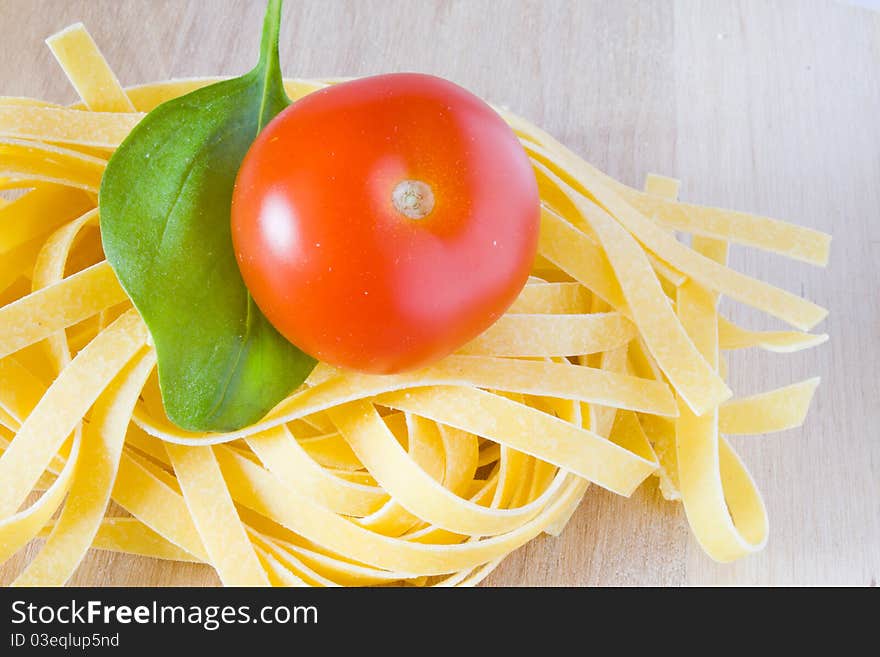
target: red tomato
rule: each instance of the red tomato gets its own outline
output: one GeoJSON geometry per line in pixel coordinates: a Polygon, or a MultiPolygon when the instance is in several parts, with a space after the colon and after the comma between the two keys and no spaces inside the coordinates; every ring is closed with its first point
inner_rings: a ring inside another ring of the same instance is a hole
{"type": "Polygon", "coordinates": [[[484,331],[504,313],[525,284],[536,252],[539,226],[539,194],[530,162],[511,129],[484,101],[449,81],[422,74],[389,74],[343,83],[310,94],[280,113],[263,131],[251,147],[238,174],[232,205],[232,235],[241,273],[256,303],[278,331],[308,354],[333,365],[374,373],[390,373],[426,364],[447,355],[484,331]]]}

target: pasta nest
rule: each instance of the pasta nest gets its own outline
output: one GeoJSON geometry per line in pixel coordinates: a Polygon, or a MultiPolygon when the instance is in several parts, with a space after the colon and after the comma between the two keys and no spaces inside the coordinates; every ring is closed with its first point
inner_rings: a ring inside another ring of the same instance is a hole
{"type": "MultiPolygon", "coordinates": [[[[807,333],[827,312],[802,298],[726,267],[729,242],[820,265],[827,261],[830,237],[817,231],[754,215],[681,203],[676,180],[650,175],[642,192],[628,187],[599,171],[532,124],[500,108],[533,162],[542,197],[540,245],[532,276],[508,314],[459,352],[418,372],[387,376],[345,373],[320,364],[304,384],[253,427],[226,434],[192,434],[170,424],[162,408],[149,333],[102,255],[96,195],[108,157],[141,118],[156,105],[216,80],[177,80],[123,90],[85,29],[76,25],[48,41],[84,102],[69,108],[29,99],[0,98],[0,188],[29,190],[0,205],[0,563],[38,536],[47,541],[15,580],[20,586],[65,584],[89,548],[209,564],[227,585],[467,585],[479,582],[507,555],[541,533],[560,534],[592,483],[626,497],[654,475],[666,499],[682,501],[697,541],[714,560],[731,561],[762,548],[768,521],[760,493],[725,435],[767,433],[802,424],[818,378],[732,401],[722,351],[750,347],[788,353],[821,344],[828,336],[807,333]],[[718,314],[720,294],[752,306],[793,325],[790,331],[748,331],[718,314]],[[676,239],[675,230],[693,235],[690,247],[676,239]]],[[[294,100],[334,81],[287,80],[285,89],[294,100]]]]}

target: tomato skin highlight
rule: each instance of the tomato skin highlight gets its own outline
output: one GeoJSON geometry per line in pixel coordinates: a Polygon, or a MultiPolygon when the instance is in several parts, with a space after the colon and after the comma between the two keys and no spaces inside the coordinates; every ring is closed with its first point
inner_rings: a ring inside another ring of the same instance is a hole
{"type": "Polygon", "coordinates": [[[484,101],[451,82],[428,75],[405,73],[358,79],[313,92],[279,114],[257,138],[242,163],[233,196],[232,235],[241,273],[257,305],[281,334],[309,354],[332,365],[372,373],[391,373],[422,366],[448,355],[487,329],[513,303],[526,281],[537,250],[540,210],[537,184],[529,160],[511,129],[484,101]],[[412,218],[395,206],[403,180],[428,185],[432,199],[418,201],[432,206],[424,217],[412,218]]]}

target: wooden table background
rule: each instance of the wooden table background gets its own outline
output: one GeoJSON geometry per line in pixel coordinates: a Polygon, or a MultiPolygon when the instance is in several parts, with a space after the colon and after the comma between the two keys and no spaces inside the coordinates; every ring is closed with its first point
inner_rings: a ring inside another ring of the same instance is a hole
{"type": "MultiPolygon", "coordinates": [[[[733,249],[732,264],[743,271],[805,295],[832,310],[822,329],[831,334],[831,342],[815,350],[787,356],[754,351],[732,355],[732,385],[737,394],[748,394],[819,374],[823,380],[804,429],[763,437],[734,439],[764,494],[772,522],[767,550],[734,564],[718,565],[705,556],[689,533],[682,507],[663,501],[652,481],[628,500],[593,488],[561,538],[541,537],[510,556],[486,582],[491,585],[652,585],[713,584],[876,585],[880,572],[880,386],[880,13],[829,2],[696,2],[308,1],[287,1],[282,32],[282,63],[287,76],[351,76],[410,69],[442,75],[539,123],[592,162],[624,182],[638,186],[651,171],[682,178],[684,199],[777,216],[833,233],[832,259],[827,271],[739,247],[733,249]]],[[[34,96],[69,103],[75,96],[42,39],[76,20],[86,23],[124,85],[177,77],[242,73],[255,61],[263,3],[223,1],[0,0],[0,94],[34,96]]],[[[72,584],[139,585],[202,585],[218,583],[210,568],[93,552],[75,575],[72,584]]],[[[771,320],[725,302],[733,317],[754,327],[773,327],[771,320]]],[[[9,583],[26,552],[0,571],[0,583],[9,583]]]]}

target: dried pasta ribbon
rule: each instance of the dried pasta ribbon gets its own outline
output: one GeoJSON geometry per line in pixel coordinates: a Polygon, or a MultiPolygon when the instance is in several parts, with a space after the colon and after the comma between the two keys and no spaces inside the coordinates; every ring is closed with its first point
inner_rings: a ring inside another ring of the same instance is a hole
{"type": "Polygon", "coordinates": [[[635,336],[635,326],[619,313],[559,314],[508,314],[501,317],[485,332],[459,350],[458,354],[531,357],[570,356],[602,352],[623,345],[635,336]]]}
{"type": "Polygon", "coordinates": [[[235,586],[254,586],[269,585],[268,579],[258,560],[253,547],[241,523],[211,447],[189,447],[169,444],[165,446],[171,459],[187,505],[195,523],[210,560],[224,584],[235,586]]]}
{"type": "Polygon", "coordinates": [[[103,517],[115,478],[126,432],[136,400],[147,377],[155,365],[155,354],[150,350],[134,359],[106,389],[98,400],[90,416],[90,422],[84,430],[73,481],[68,492],[69,497],[45,545],[14,583],[20,586],[61,586],[69,579],[91,544],[103,517]]]}
{"type": "Polygon", "coordinates": [[[432,388],[384,394],[378,398],[379,403],[416,414],[487,438],[563,468],[614,492],[627,496],[657,467],[655,463],[621,448],[596,434],[529,407],[498,396],[471,388],[432,388]]]}
{"type": "Polygon", "coordinates": [[[782,353],[790,353],[820,345],[828,340],[828,334],[813,334],[796,331],[755,331],[744,329],[724,318],[719,316],[719,339],[721,348],[730,350],[757,347],[770,351],[782,353]]]}
{"type": "MultiPolygon", "coordinates": [[[[681,501],[678,479],[678,469],[675,438],[675,423],[659,416],[642,414],[636,416],[641,431],[650,444],[659,465],[655,475],[658,479],[660,491],[664,498],[671,501],[681,501]]],[[[664,376],[662,372],[640,337],[631,343],[628,352],[629,359],[627,365],[630,370],[641,376],[663,380],[664,376]]],[[[677,199],[680,187],[679,180],[654,174],[647,174],[644,186],[646,192],[652,194],[672,199],[677,199]]],[[[635,432],[635,428],[630,425],[629,430],[635,432]]]]}
{"type": "MultiPolygon", "coordinates": [[[[331,417],[339,423],[340,430],[366,467],[376,478],[377,482],[396,500],[412,514],[439,527],[464,535],[495,535],[511,531],[535,516],[547,502],[540,497],[529,505],[513,509],[497,510],[489,509],[462,499],[440,484],[412,460],[400,446],[369,402],[360,401],[331,411],[331,417]]],[[[558,486],[545,493],[550,498],[558,486]]]]}
{"type": "Polygon", "coordinates": [[[8,355],[49,337],[57,331],[74,325],[108,308],[128,300],[109,264],[104,261],[27,296],[0,309],[0,359],[8,355]]]}
{"type": "Polygon", "coordinates": [[[134,107],[94,41],[81,22],[77,23],[48,38],[46,42],[53,54],[89,110],[96,112],[133,112],[134,107]]]}
{"type": "Polygon", "coordinates": [[[312,458],[309,453],[294,437],[286,426],[281,426],[246,438],[248,445],[268,469],[285,484],[312,498],[317,503],[334,512],[353,517],[364,517],[376,512],[389,498],[388,494],[378,486],[361,484],[348,481],[332,474],[312,458]]]}
{"type": "Polygon", "coordinates": [[[139,331],[140,319],[127,314],[121,318],[90,346],[80,352],[49,388],[25,420],[9,445],[0,457],[0,560],[4,560],[37,534],[61,504],[71,484],[81,444],[80,421],[88,409],[115,376],[144,344],[145,332],[139,331]],[[71,434],[73,436],[66,462],[54,482],[35,503],[21,511],[17,510],[71,434]],[[104,353],[105,349],[111,352],[110,356],[104,353]]]}
{"type": "Polygon", "coordinates": [[[52,183],[93,192],[98,192],[103,172],[107,164],[106,160],[73,150],[32,141],[7,138],[0,138],[0,176],[11,176],[12,181],[19,177],[18,185],[22,179],[44,183],[52,183]]]}
{"type": "Polygon", "coordinates": [[[648,382],[632,383],[646,391],[653,388],[656,406],[648,396],[637,400],[628,392],[613,397],[605,384],[621,381],[620,376],[610,375],[595,376],[586,368],[570,365],[501,359],[482,361],[474,357],[452,356],[432,366],[416,372],[385,376],[350,374],[335,377],[315,386],[296,393],[280,404],[260,422],[247,429],[226,433],[195,433],[181,430],[165,418],[148,412],[146,408],[137,406],[133,419],[147,433],[169,442],[193,445],[214,444],[228,442],[324,411],[335,406],[396,390],[429,386],[464,385],[589,401],[598,400],[607,405],[618,405],[635,410],[647,410],[663,415],[674,415],[675,411],[671,404],[662,384],[648,382]]]}
{"type": "Polygon", "coordinates": [[[826,266],[829,256],[831,236],[819,231],[769,218],[751,214],[672,201],[629,188],[606,175],[596,173],[623,198],[644,215],[657,217],[665,226],[696,235],[717,238],[760,249],[819,266],[826,266]]]}
{"type": "Polygon", "coordinates": [[[418,543],[373,533],[320,507],[282,486],[247,459],[228,450],[217,452],[218,459],[233,496],[250,509],[275,521],[306,539],[363,563],[394,571],[434,575],[444,574],[478,566],[508,553],[540,533],[563,509],[577,491],[576,481],[567,481],[559,494],[538,517],[509,533],[479,541],[447,545],[418,543]]]}
{"type": "Polygon", "coordinates": [[[130,453],[124,453],[121,458],[115,483],[111,494],[114,501],[157,534],[202,561],[208,561],[207,554],[176,482],[168,481],[162,472],[145,460],[135,457],[130,453]]]}
{"type": "Polygon", "coordinates": [[[507,312],[514,314],[584,314],[590,311],[590,293],[585,287],[577,283],[533,283],[527,285],[507,312]]]}
{"type": "Polygon", "coordinates": [[[553,153],[525,142],[526,149],[544,164],[550,166],[590,189],[589,193],[649,250],[684,274],[715,290],[781,319],[798,328],[808,330],[827,316],[827,310],[793,294],[720,265],[688,248],[629,205],[595,175],[594,169],[538,128],[531,126],[532,130],[540,133],[544,142],[551,145],[553,153]]]}
{"type": "Polygon", "coordinates": [[[0,99],[0,137],[36,140],[68,145],[86,146],[95,148],[114,149],[118,146],[145,115],[141,113],[124,114],[108,112],[90,112],[73,109],[38,107],[24,109],[18,106],[5,106],[0,99]]]}
{"type": "MultiPolygon", "coordinates": [[[[22,279],[28,279],[32,274],[35,259],[42,246],[42,242],[39,238],[14,248],[4,254],[0,255],[0,293],[5,292],[15,283],[22,279]]],[[[16,299],[22,295],[16,293],[16,299]]]]}
{"type": "MultiPolygon", "coordinates": [[[[588,187],[607,186],[636,210],[646,216],[653,216],[668,227],[698,235],[719,239],[758,248],[820,266],[826,266],[829,256],[831,236],[820,231],[769,218],[742,212],[682,203],[668,193],[669,189],[640,192],[620,183],[583,160],[578,160],[578,167],[588,187]]],[[[576,157],[543,130],[502,109],[501,114],[523,139],[524,146],[528,149],[537,146],[564,155],[566,160],[576,157]]]]}
{"type": "Polygon", "coordinates": [[[574,227],[559,214],[546,206],[542,208],[539,242],[539,253],[626,317],[632,316],[607,256],[591,237],[574,227]]]}
{"type": "MultiPolygon", "coordinates": [[[[19,511],[15,511],[18,505],[11,511],[0,512],[0,562],[5,561],[37,535],[42,527],[48,522],[60,506],[70,488],[81,443],[81,431],[78,426],[74,431],[66,463],[54,481],[33,504],[19,511]]],[[[0,459],[0,466],[9,449],[8,447],[0,459]]]]}
{"type": "Polygon", "coordinates": [[[40,99],[30,98],[26,97],[6,96],[0,96],[0,106],[13,106],[25,108],[30,107],[50,107],[59,108],[62,106],[40,99]]]}
{"type": "MultiPolygon", "coordinates": [[[[32,287],[34,291],[48,287],[61,281],[75,240],[82,230],[89,226],[97,226],[98,222],[97,210],[92,210],[59,229],[48,238],[37,256],[32,275],[32,287]]],[[[63,329],[46,338],[45,345],[55,374],[59,373],[70,361],[71,355],[65,331],[63,329]]]]}
{"type": "Polygon", "coordinates": [[[0,458],[0,517],[12,514],[23,501],[63,442],[75,429],[87,411],[110,382],[141,347],[146,343],[146,330],[138,315],[131,311],[123,316],[78,354],[52,384],[24,423],[9,447],[0,458]]]}
{"type": "Polygon", "coordinates": [[[603,245],[636,325],[649,350],[675,389],[694,412],[701,415],[731,396],[732,392],[708,364],[693,344],[674,313],[642,249],[632,236],[605,211],[578,194],[542,165],[536,165],[549,179],[554,181],[579,211],[581,218],[589,223],[603,245]]]}
{"type": "Polygon", "coordinates": [[[0,254],[6,254],[17,247],[34,242],[35,239],[43,238],[63,224],[81,215],[94,207],[87,194],[81,191],[67,187],[44,184],[3,207],[0,207],[0,254]]]}
{"type": "MultiPolygon", "coordinates": [[[[197,563],[201,563],[200,561],[163,538],[137,519],[132,517],[105,517],[101,521],[90,547],[93,549],[148,557],[158,559],[197,563]]],[[[46,538],[54,531],[55,521],[50,521],[41,531],[39,537],[46,538]]]]}
{"type": "Polygon", "coordinates": [[[749,397],[730,400],[719,408],[719,430],[725,434],[762,434],[780,431],[801,426],[805,420],[811,401],[820,381],[819,376],[804,381],[749,397]]]}
{"type": "MultiPolygon", "coordinates": [[[[731,561],[762,548],[767,538],[768,523],[763,501],[747,470],[729,446],[721,440],[718,431],[718,408],[698,417],[684,407],[675,423],[675,441],[679,488],[689,523],[698,541],[709,556],[718,561],[731,561]]],[[[693,281],[678,289],[677,306],[681,320],[701,352],[717,367],[718,358],[717,297],[693,281]]]]}
{"type": "MultiPolygon", "coordinates": [[[[423,418],[409,414],[412,424],[409,434],[418,436],[426,432],[434,436],[439,436],[441,447],[444,454],[444,467],[442,471],[442,483],[449,490],[458,495],[466,495],[475,479],[479,460],[479,439],[475,434],[445,426],[432,423],[423,418]]],[[[537,493],[532,497],[538,497],[537,493]]]]}

